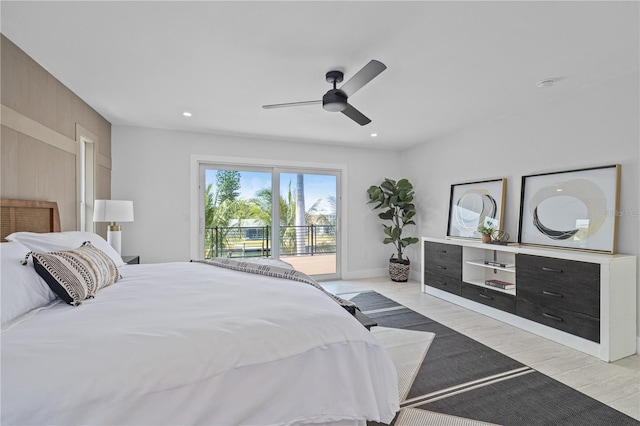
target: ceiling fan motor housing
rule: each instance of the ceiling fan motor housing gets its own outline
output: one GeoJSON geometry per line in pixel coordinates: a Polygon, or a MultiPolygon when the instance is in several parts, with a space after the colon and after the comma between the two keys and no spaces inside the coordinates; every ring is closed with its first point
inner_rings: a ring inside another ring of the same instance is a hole
{"type": "Polygon", "coordinates": [[[324,95],[322,100],[323,104],[323,108],[328,111],[335,112],[339,112],[344,110],[347,106],[347,97],[345,93],[338,89],[330,90],[324,95]]]}

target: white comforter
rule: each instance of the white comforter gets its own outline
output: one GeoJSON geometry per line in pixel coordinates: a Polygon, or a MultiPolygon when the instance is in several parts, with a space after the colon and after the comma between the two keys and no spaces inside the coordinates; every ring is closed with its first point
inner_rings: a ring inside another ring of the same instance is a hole
{"type": "Polygon", "coordinates": [[[130,424],[287,425],[365,419],[390,422],[398,408],[396,370],[390,358],[374,337],[343,308],[317,289],[307,284],[233,271],[207,265],[185,262],[122,267],[123,279],[77,308],[58,303],[2,332],[2,424],[130,424]]]}

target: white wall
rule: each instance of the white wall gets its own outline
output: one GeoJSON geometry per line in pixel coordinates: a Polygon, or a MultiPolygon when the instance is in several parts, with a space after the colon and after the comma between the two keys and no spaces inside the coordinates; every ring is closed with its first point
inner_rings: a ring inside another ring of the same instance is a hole
{"type": "MultiPolygon", "coordinates": [[[[620,210],[624,214],[618,218],[618,252],[639,256],[640,218],[639,148],[640,144],[639,75],[634,73],[574,92],[528,110],[518,112],[445,138],[403,151],[401,161],[410,172],[409,177],[417,188],[416,202],[419,206],[418,224],[420,236],[445,237],[447,228],[450,184],[504,177],[508,178],[505,204],[504,228],[516,241],[518,228],[521,178],[524,175],[594,166],[603,166],[618,163],[622,165],[620,196],[620,210]]],[[[640,285],[637,292],[640,300],[640,285]]]]}
{"type": "MultiPolygon", "coordinates": [[[[189,259],[189,163],[191,154],[214,155],[322,163],[341,163],[347,166],[346,183],[347,213],[343,228],[345,238],[346,260],[343,265],[343,279],[385,275],[391,248],[381,243],[382,233],[377,215],[366,204],[366,189],[386,177],[408,177],[416,187],[417,229],[413,234],[421,236],[444,237],[446,233],[450,184],[503,177],[507,178],[504,227],[514,241],[517,237],[520,195],[520,179],[524,175],[619,163],[623,166],[619,209],[626,214],[619,217],[618,252],[639,256],[640,225],[639,142],[639,75],[635,73],[597,84],[532,107],[434,141],[430,141],[402,152],[324,146],[259,139],[113,126],[112,133],[112,197],[135,200],[136,222],[123,224],[123,254],[141,254],[143,263],[189,259]]],[[[419,245],[408,247],[407,253],[413,262],[412,277],[419,280],[419,245]]]]}
{"type": "Polygon", "coordinates": [[[397,173],[400,167],[399,154],[394,151],[322,146],[311,144],[143,128],[112,126],[112,198],[134,200],[135,223],[121,223],[123,231],[122,254],[140,254],[143,263],[190,260],[190,172],[191,154],[206,156],[237,157],[283,161],[285,165],[289,163],[324,163],[345,165],[346,171],[343,181],[343,199],[346,198],[346,220],[342,221],[345,254],[342,269],[342,278],[355,278],[385,275],[391,248],[382,244],[383,234],[377,214],[367,204],[366,190],[370,185],[380,183],[384,177],[398,178],[397,173]]]}

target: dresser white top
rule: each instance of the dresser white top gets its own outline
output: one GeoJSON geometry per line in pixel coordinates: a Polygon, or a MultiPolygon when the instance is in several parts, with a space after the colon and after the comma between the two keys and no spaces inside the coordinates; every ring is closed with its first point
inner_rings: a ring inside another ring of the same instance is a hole
{"type": "Polygon", "coordinates": [[[483,243],[479,240],[473,239],[422,237],[422,242],[426,241],[472,248],[486,250],[491,250],[549,257],[595,263],[607,263],[625,260],[635,262],[636,256],[623,254],[613,254],[567,249],[562,249],[522,244],[518,245],[504,245],[487,243],[483,243]]]}

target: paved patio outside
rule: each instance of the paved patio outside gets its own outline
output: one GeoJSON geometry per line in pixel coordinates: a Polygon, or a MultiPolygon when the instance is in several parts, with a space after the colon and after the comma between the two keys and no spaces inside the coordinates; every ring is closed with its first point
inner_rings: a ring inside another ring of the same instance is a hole
{"type": "Polygon", "coordinates": [[[295,268],[303,272],[308,275],[333,274],[336,273],[336,253],[331,254],[319,254],[311,255],[289,256],[281,256],[281,260],[290,264],[295,268]]]}

